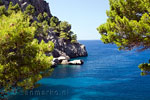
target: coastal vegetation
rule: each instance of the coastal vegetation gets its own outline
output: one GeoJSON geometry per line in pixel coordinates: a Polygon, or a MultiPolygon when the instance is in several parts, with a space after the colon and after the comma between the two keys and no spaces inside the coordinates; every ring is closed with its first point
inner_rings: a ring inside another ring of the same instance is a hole
{"type": "MultiPolygon", "coordinates": [[[[106,13],[108,17],[107,22],[99,26],[97,29],[101,35],[101,41],[107,44],[108,43],[116,44],[118,46],[119,50],[131,50],[135,48],[139,51],[142,51],[150,48],[150,5],[149,0],[109,0],[110,4],[110,11],[109,9],[106,13]]],[[[143,64],[139,65],[139,68],[141,68],[143,72],[147,67],[149,70],[149,64],[147,63],[148,64],[143,64]]]]}
{"type": "Polygon", "coordinates": [[[38,84],[35,83],[47,74],[50,74],[53,69],[51,67],[52,56],[46,56],[45,52],[46,53],[51,53],[55,45],[51,42],[46,43],[43,41],[39,42],[38,40],[34,38],[36,33],[37,28],[35,26],[31,25],[31,21],[30,23],[31,18],[24,13],[21,12],[20,7],[19,8],[17,3],[14,7],[11,2],[7,11],[5,7],[6,6],[1,6],[0,9],[0,37],[0,48],[1,46],[0,53],[0,98],[5,98],[6,92],[10,92],[15,90],[24,89],[22,90],[31,89],[38,84]]]}
{"type": "Polygon", "coordinates": [[[8,92],[11,92],[19,90],[26,90],[31,89],[37,86],[39,84],[35,83],[46,76],[49,76],[53,70],[53,68],[51,68],[53,56],[51,54],[54,48],[54,44],[50,41],[46,43],[43,39],[47,37],[49,29],[55,32],[59,38],[61,38],[72,43],[76,43],[77,41],[77,37],[71,30],[71,26],[68,22],[64,21],[65,22],[59,21],[58,17],[53,16],[51,17],[50,18],[46,12],[40,13],[37,17],[35,14],[35,10],[33,6],[29,4],[23,12],[22,10],[18,4],[14,5],[11,1],[7,10],[5,6],[5,4],[4,6],[1,0],[0,1],[0,48],[1,46],[0,53],[0,99],[2,99],[6,97],[8,92]],[[38,38],[42,37],[42,39],[38,38]],[[49,55],[51,56],[47,56],[47,54],[49,55]]]}
{"type": "MultiPolygon", "coordinates": [[[[56,32],[55,33],[58,37],[63,39],[67,41],[71,41],[71,43],[77,43],[77,38],[76,34],[74,34],[71,30],[71,24],[70,24],[66,21],[59,21],[59,19],[55,16],[50,17],[52,18],[48,17],[47,13],[44,12],[43,14],[40,13],[37,17],[38,21],[45,26],[46,26],[48,27],[44,30],[48,30],[49,29],[54,31],[52,32],[56,32]]],[[[46,33],[45,31],[44,33],[46,33]]]]}

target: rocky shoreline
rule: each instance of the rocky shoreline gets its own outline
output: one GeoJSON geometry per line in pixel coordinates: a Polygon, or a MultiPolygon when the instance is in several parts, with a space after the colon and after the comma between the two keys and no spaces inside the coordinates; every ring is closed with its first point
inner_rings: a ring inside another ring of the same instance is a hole
{"type": "MultiPolygon", "coordinates": [[[[59,37],[56,32],[55,33],[53,29],[49,29],[48,31],[48,35],[44,37],[42,33],[39,33],[39,36],[35,37],[36,38],[40,41],[43,40],[47,43],[47,42],[52,41],[54,44],[54,49],[52,53],[47,53],[47,56],[53,56],[54,58],[52,63],[55,67],[58,64],[65,64],[76,65],[83,64],[83,60],[80,60],[70,61],[71,58],[82,57],[88,56],[88,54],[86,50],[86,48],[82,43],[81,45],[78,41],[74,43],[73,43],[69,40],[64,39],[59,37]]],[[[12,2],[14,4],[19,4],[19,7],[20,5],[22,11],[25,11],[25,8],[30,4],[35,7],[35,15],[39,15],[38,14],[46,12],[50,18],[51,16],[52,18],[52,13],[51,15],[49,4],[44,0],[2,0],[3,4],[8,8],[9,4],[9,2],[12,2]]]]}
{"type": "MultiPolygon", "coordinates": [[[[85,62],[83,60],[79,59],[80,60],[75,60],[71,61],[71,58],[81,57],[85,57],[89,55],[88,54],[85,46],[84,45],[79,43],[80,42],[74,43],[69,42],[71,41],[65,41],[64,39],[57,37],[55,33],[53,31],[49,31],[48,37],[44,38],[45,43],[46,42],[51,41],[54,43],[54,49],[52,53],[53,58],[54,56],[52,63],[53,66],[55,67],[55,66],[60,64],[65,65],[81,65],[85,62]]],[[[41,39],[43,39],[42,37],[41,39]]],[[[50,55],[49,53],[48,55],[50,55]]]]}

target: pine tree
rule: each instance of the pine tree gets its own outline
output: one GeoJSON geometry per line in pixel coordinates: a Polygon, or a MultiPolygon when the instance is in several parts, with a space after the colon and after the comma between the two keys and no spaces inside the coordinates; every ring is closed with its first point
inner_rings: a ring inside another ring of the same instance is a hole
{"type": "Polygon", "coordinates": [[[59,25],[61,31],[66,32],[68,33],[71,29],[71,26],[68,22],[64,21],[65,22],[61,22],[59,25]]]}
{"type": "Polygon", "coordinates": [[[148,0],[109,0],[110,2],[110,10],[106,12],[108,17],[107,22],[99,26],[97,29],[101,35],[101,40],[105,43],[112,43],[116,44],[119,48],[120,49],[127,50],[131,50],[136,47],[140,47],[140,50],[144,50],[150,48],[150,9],[150,1],[148,0]]]}
{"type": "MultiPolygon", "coordinates": [[[[110,10],[106,12],[108,17],[107,22],[99,26],[97,29],[101,35],[101,40],[105,43],[111,43],[116,44],[119,48],[119,50],[123,49],[124,50],[131,50],[134,48],[135,48],[141,51],[150,48],[150,0],[109,0],[110,4],[110,10]]],[[[146,75],[145,71],[150,71],[150,64],[146,63],[142,64],[140,64],[139,67],[143,72],[140,74],[145,75],[146,75]]]]}
{"type": "Polygon", "coordinates": [[[71,35],[71,43],[77,43],[77,36],[78,35],[75,34],[71,35]]]}
{"type": "Polygon", "coordinates": [[[34,16],[35,12],[35,9],[30,3],[26,8],[24,12],[26,14],[34,16]]]}
{"type": "Polygon", "coordinates": [[[48,19],[48,15],[45,11],[43,14],[44,19],[47,20],[48,19]]]}
{"type": "Polygon", "coordinates": [[[46,75],[50,74],[52,70],[51,66],[52,56],[48,57],[45,53],[49,53],[53,50],[54,46],[55,45],[51,42],[46,43],[42,40],[39,44],[39,42],[35,37],[36,32],[36,27],[29,22],[29,18],[25,16],[22,12],[17,12],[19,13],[13,13],[9,16],[1,16],[0,19],[0,69],[0,99],[3,99],[3,97],[5,93],[13,91],[15,89],[24,89],[22,90],[31,89],[38,84],[36,82],[46,75]]]}
{"type": "Polygon", "coordinates": [[[54,27],[58,26],[59,22],[59,20],[56,16],[52,16],[54,17],[51,17],[50,22],[50,26],[56,28],[54,27]]]}
{"type": "Polygon", "coordinates": [[[64,32],[61,32],[60,34],[60,38],[62,38],[66,40],[70,39],[69,38],[69,37],[68,33],[64,32]]]}

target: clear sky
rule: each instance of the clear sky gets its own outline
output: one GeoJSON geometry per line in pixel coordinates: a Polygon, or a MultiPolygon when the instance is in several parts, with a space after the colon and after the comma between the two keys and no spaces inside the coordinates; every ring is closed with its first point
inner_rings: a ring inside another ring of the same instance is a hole
{"type": "Polygon", "coordinates": [[[101,24],[105,23],[107,18],[106,14],[106,10],[109,10],[109,1],[107,0],[47,0],[45,1],[49,2],[50,8],[52,15],[57,16],[61,21],[65,21],[69,22],[72,26],[72,30],[76,35],[77,33],[78,40],[93,40],[100,39],[100,35],[97,31],[96,28],[101,24]]]}

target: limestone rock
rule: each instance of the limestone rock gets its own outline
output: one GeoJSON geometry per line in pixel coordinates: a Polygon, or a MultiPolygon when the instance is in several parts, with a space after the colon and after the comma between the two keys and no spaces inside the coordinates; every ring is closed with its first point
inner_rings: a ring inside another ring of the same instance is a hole
{"type": "Polygon", "coordinates": [[[52,61],[51,64],[52,62],[52,66],[53,68],[57,66],[58,64],[52,61]]]}
{"type": "Polygon", "coordinates": [[[64,65],[68,65],[68,60],[62,60],[61,64],[64,65]]]}
{"type": "Polygon", "coordinates": [[[58,65],[59,63],[60,65],[60,62],[57,58],[53,58],[53,61],[51,61],[58,65]]]}
{"type": "MultiPolygon", "coordinates": [[[[43,41],[49,42],[47,41],[52,41],[54,43],[55,47],[53,52],[52,53],[53,56],[56,57],[64,56],[72,58],[79,57],[83,57],[88,55],[87,50],[86,52],[86,47],[84,45],[77,42],[78,43],[72,43],[69,41],[65,41],[65,40],[58,37],[58,35],[57,37],[55,33],[50,30],[48,34],[48,37],[43,39],[45,40],[43,41]]],[[[42,38],[41,39],[42,41],[42,38]]]]}
{"type": "Polygon", "coordinates": [[[84,63],[83,60],[72,60],[74,61],[69,61],[69,63],[67,64],[74,65],[82,65],[84,63]]]}

